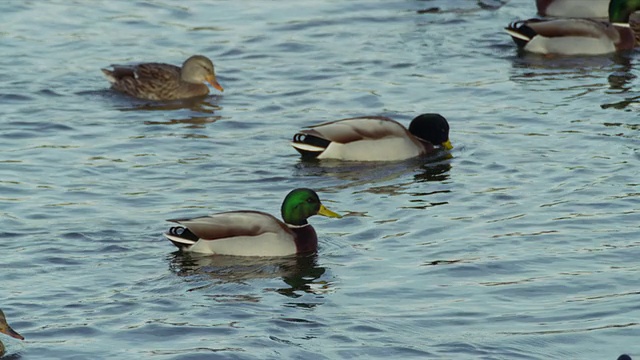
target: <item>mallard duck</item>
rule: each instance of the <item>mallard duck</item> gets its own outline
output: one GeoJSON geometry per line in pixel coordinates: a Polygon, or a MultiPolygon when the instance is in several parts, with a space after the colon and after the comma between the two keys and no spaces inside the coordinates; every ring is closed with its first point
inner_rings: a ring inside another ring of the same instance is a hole
{"type": "Polygon", "coordinates": [[[432,153],[440,147],[449,150],[453,148],[449,140],[449,125],[446,119],[438,114],[422,114],[412,120],[408,130],[401,124],[396,121],[386,117],[377,116],[359,117],[340,120],[319,124],[302,130],[294,135],[292,145],[304,158],[333,159],[353,161],[391,161],[402,160],[421,155],[432,153]]]}
{"type": "Polygon", "coordinates": [[[560,17],[595,18],[607,18],[608,12],[609,0],[536,0],[536,4],[538,12],[541,16],[560,17]]]}
{"type": "Polygon", "coordinates": [[[113,70],[101,69],[111,84],[113,89],[134,97],[150,100],[172,100],[203,96],[209,94],[209,88],[203,83],[206,81],[219,91],[223,91],[223,87],[217,81],[212,61],[203,55],[194,55],[187,59],[183,64],[181,68],[173,65],[161,63],[144,63],[130,66],[122,65],[112,65],[113,70]]]}
{"type": "Polygon", "coordinates": [[[307,221],[310,216],[319,215],[336,218],[341,218],[339,214],[332,212],[322,205],[318,196],[313,190],[305,188],[298,188],[290,192],[285,198],[281,207],[283,222],[271,215],[260,211],[230,211],[197,218],[168,220],[182,225],[171,228],[163,235],[181,250],[209,254],[241,256],[284,256],[302,253],[315,252],[317,248],[317,236],[315,230],[307,221]]]}
{"type": "MultiPolygon", "coordinates": [[[[7,322],[4,314],[1,309],[0,312],[0,332],[15,338],[22,340],[24,340],[24,337],[22,336],[10,327],[7,322]]],[[[5,350],[4,345],[0,340],[0,356],[4,355],[5,350]]]]}
{"type": "Polygon", "coordinates": [[[514,22],[505,28],[519,48],[530,52],[542,54],[575,55],[594,55],[610,53],[616,51],[633,49],[640,39],[639,34],[633,31],[629,26],[629,20],[632,13],[640,9],[640,0],[611,0],[609,7],[609,22],[604,22],[591,19],[578,18],[556,19],[548,20],[532,19],[514,22]]]}

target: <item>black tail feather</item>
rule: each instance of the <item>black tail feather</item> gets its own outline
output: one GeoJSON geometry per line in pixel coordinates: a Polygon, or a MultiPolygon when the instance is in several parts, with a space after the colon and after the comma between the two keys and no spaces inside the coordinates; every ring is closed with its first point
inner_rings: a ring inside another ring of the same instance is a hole
{"type": "MultiPolygon", "coordinates": [[[[537,19],[531,19],[525,20],[515,21],[509,24],[505,29],[521,34],[526,38],[530,39],[537,35],[536,31],[527,24],[533,22],[538,22],[543,20],[537,19]]],[[[525,47],[529,41],[524,39],[512,36],[513,40],[519,48],[525,47]]]]}
{"type": "MultiPolygon", "coordinates": [[[[328,147],[331,141],[312,135],[304,133],[296,133],[293,138],[293,143],[300,143],[318,147],[325,149],[328,147]]],[[[309,151],[295,147],[296,150],[301,154],[303,158],[308,158],[310,159],[315,158],[322,152],[313,151],[309,151]]]]}
{"type": "MultiPolygon", "coordinates": [[[[167,234],[173,236],[181,238],[187,240],[195,242],[199,241],[199,237],[197,236],[187,228],[180,226],[176,226],[170,228],[167,232],[167,234]]],[[[174,245],[180,249],[190,246],[187,244],[179,242],[169,239],[174,245]]]]}

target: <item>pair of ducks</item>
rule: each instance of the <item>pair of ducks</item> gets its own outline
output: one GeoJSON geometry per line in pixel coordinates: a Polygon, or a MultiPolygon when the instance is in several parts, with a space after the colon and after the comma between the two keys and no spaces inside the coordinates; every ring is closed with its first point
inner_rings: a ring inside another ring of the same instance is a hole
{"type": "MultiPolygon", "coordinates": [[[[24,340],[24,337],[22,336],[10,327],[7,322],[6,319],[5,315],[1,309],[0,312],[0,332],[17,339],[24,340]]],[[[0,356],[3,356],[5,353],[5,349],[4,345],[1,340],[0,343],[0,356]]]]}
{"type": "Polygon", "coordinates": [[[566,55],[594,55],[605,54],[617,51],[634,49],[640,42],[640,14],[635,12],[640,9],[640,0],[537,0],[538,13],[543,16],[560,17],[562,18],[545,20],[539,19],[532,19],[513,22],[505,29],[519,48],[532,53],[566,55]],[[608,22],[598,20],[593,18],[603,19],[608,17],[608,22]]]}
{"type": "MultiPolygon", "coordinates": [[[[181,250],[209,254],[244,256],[282,256],[315,252],[317,248],[317,235],[314,229],[306,220],[313,215],[319,215],[336,218],[342,217],[323,206],[316,192],[307,188],[299,188],[290,192],[285,198],[281,207],[282,221],[267,213],[256,211],[231,211],[195,218],[168,220],[178,224],[163,235],[181,250]]],[[[452,146],[449,140],[449,125],[446,119],[438,114],[423,114],[413,119],[408,129],[390,118],[374,116],[353,118],[324,123],[302,130],[295,135],[291,145],[305,158],[330,159],[358,161],[395,161],[432,153],[442,149],[450,150],[452,146]]],[[[204,96],[210,92],[204,81],[219,90],[224,91],[215,76],[214,66],[211,60],[201,55],[195,55],[186,60],[181,67],[162,63],[146,63],[128,66],[114,65],[112,70],[102,69],[113,89],[134,97],[150,100],[176,100],[204,96]]]]}

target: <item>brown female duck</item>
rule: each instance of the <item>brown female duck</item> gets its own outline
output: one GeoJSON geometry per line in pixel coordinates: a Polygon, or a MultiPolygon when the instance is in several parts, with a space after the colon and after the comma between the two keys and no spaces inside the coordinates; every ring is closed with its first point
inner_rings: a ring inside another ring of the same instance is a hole
{"type": "Polygon", "coordinates": [[[217,82],[212,61],[203,55],[194,55],[187,59],[183,64],[181,68],[173,65],[161,63],[145,63],[134,65],[112,65],[114,70],[102,69],[113,89],[134,97],[150,100],[172,100],[183,99],[207,95],[210,89],[203,83],[206,81],[219,91],[223,91],[222,86],[217,82]]]}

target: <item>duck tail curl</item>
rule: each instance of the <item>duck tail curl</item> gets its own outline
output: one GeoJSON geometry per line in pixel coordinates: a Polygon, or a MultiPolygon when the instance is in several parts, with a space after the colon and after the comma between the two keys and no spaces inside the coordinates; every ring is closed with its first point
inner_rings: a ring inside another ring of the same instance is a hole
{"type": "Polygon", "coordinates": [[[528,20],[523,20],[515,21],[509,24],[505,29],[507,33],[511,36],[513,40],[519,48],[524,48],[531,39],[537,35],[536,31],[527,24],[533,22],[539,22],[543,20],[537,19],[530,19],[528,20]]]}

